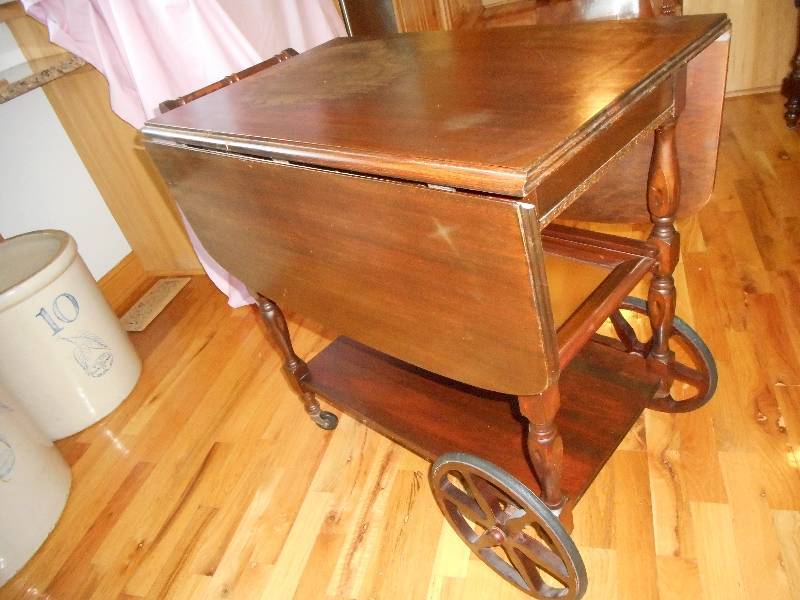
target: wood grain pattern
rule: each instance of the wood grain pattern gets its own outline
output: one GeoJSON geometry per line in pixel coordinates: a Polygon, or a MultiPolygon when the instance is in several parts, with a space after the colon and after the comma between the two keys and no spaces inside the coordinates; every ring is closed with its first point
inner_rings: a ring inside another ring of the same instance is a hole
{"type": "MultiPolygon", "coordinates": [[[[176,209],[152,162],[141,147],[138,131],[111,112],[107,82],[99,72],[88,66],[47,84],[43,88],[60,121],[117,223],[146,270],[153,275],[165,273],[201,273],[201,268],[187,237],[176,209]]],[[[64,52],[62,48],[49,43],[45,27],[27,15],[8,20],[7,24],[28,61],[64,52]]]]}
{"type": "MultiPolygon", "coordinates": [[[[38,597],[95,599],[120,598],[260,598],[266,589],[281,591],[269,600],[397,600],[521,600],[525,598],[475,559],[446,526],[424,482],[427,463],[352,419],[343,417],[337,431],[326,434],[308,420],[281,372],[280,358],[254,309],[231,310],[207,280],[198,278],[188,285],[146,331],[131,336],[144,361],[143,378],[129,399],[99,424],[57,444],[72,465],[75,480],[65,514],[38,554],[0,593],[10,600],[38,597]]],[[[677,312],[696,327],[715,352],[720,370],[720,390],[710,405],[694,413],[676,415],[647,412],[593,482],[575,512],[574,537],[591,574],[587,600],[628,600],[632,598],[749,600],[766,595],[782,600],[800,597],[800,562],[796,543],[800,534],[800,320],[795,303],[800,292],[797,187],[800,180],[800,138],[782,122],[782,97],[774,94],[727,99],[716,193],[703,213],[678,222],[684,249],[675,277],[679,290],[677,312]]],[[[306,360],[316,355],[335,334],[290,314],[289,325],[297,351],[306,360]]],[[[614,233],[647,235],[647,227],[616,226],[614,233]]]]}
{"type": "MultiPolygon", "coordinates": [[[[682,180],[681,201],[678,211],[678,216],[688,216],[702,209],[710,198],[715,180],[722,111],[729,43],[717,40],[686,66],[686,103],[678,121],[676,133],[682,180]]],[[[649,218],[642,195],[642,182],[646,181],[650,159],[649,149],[653,147],[654,137],[651,132],[643,141],[614,164],[597,184],[586,192],[580,202],[567,209],[566,218],[603,222],[647,223],[649,218]]]]}
{"type": "Polygon", "coordinates": [[[731,43],[731,56],[727,87],[728,93],[743,93],[777,89],[788,72],[790,62],[796,49],[798,25],[796,10],[790,0],[760,0],[756,2],[742,2],[734,0],[684,0],[683,14],[702,14],[712,12],[726,12],[732,20],[734,32],[731,43]]]}
{"type": "Polygon", "coordinates": [[[98,286],[112,309],[118,315],[123,315],[147,290],[154,282],[154,278],[146,273],[140,259],[135,253],[131,252],[110,271],[98,281],[98,286]]]}
{"type": "Polygon", "coordinates": [[[600,130],[621,128],[629,111],[728,28],[725,15],[709,15],[665,21],[645,20],[612,21],[526,28],[504,28],[481,31],[431,32],[390,36],[382,39],[336,39],[294,59],[154,119],[143,130],[148,137],[350,171],[521,197],[533,192],[546,175],[569,163],[600,130]]]}
{"type": "MultiPolygon", "coordinates": [[[[729,43],[724,36],[691,61],[687,67],[687,81],[688,93],[678,126],[678,143],[684,177],[680,215],[689,215],[703,207],[710,197],[716,169],[717,151],[729,43]]],[[[676,3],[642,0],[638,4],[611,2],[600,0],[516,0],[493,3],[469,18],[450,26],[442,21],[438,28],[480,29],[541,24],[562,25],[584,20],[646,18],[661,14],[676,3]]],[[[639,145],[625,149],[625,155],[613,164],[606,165],[604,176],[583,195],[581,202],[570,210],[568,218],[588,221],[611,222],[648,222],[649,216],[642,201],[642,182],[646,181],[653,138],[651,132],[639,145]]],[[[415,3],[411,0],[396,2],[398,9],[415,3]]],[[[406,27],[400,18],[400,30],[413,30],[406,27]]]]}
{"type": "MultiPolygon", "coordinates": [[[[728,92],[734,94],[751,93],[755,91],[776,90],[787,73],[788,65],[796,49],[797,23],[790,0],[763,0],[744,2],[736,0],[684,0],[680,2],[663,2],[659,0],[642,0],[622,3],[605,0],[499,0],[491,3],[484,1],[486,8],[481,15],[469,24],[488,27],[544,23],[564,23],[585,19],[650,17],[664,12],[664,6],[683,4],[682,14],[728,13],[734,25],[735,34],[732,39],[731,68],[727,84],[728,92]]],[[[404,0],[411,3],[415,0],[404,0]]]]}
{"type": "Polygon", "coordinates": [[[513,201],[349,175],[158,144],[149,147],[172,192],[209,253],[251,289],[281,305],[322,321],[342,333],[398,358],[473,385],[511,393],[537,393],[549,385],[557,370],[555,339],[547,297],[534,287],[537,280],[530,274],[531,264],[541,260],[541,244],[536,228],[523,237],[523,208],[513,201]],[[500,302],[486,303],[490,297],[500,297],[500,302]]]}
{"type": "MultiPolygon", "coordinates": [[[[312,374],[309,384],[312,389],[355,418],[432,461],[448,451],[468,452],[490,460],[511,473],[539,494],[540,489],[525,452],[525,420],[517,410],[515,397],[459,385],[386,356],[346,338],[339,338],[310,363],[312,374]],[[458,427],[443,429],[436,424],[442,421],[459,423],[458,427]],[[375,403],[375,398],[386,399],[375,403]]],[[[578,502],[605,462],[641,413],[658,384],[658,377],[645,373],[646,367],[635,359],[622,360],[600,344],[589,344],[562,374],[559,386],[561,390],[561,409],[556,420],[565,444],[572,451],[566,453],[562,486],[572,505],[578,502]],[[610,375],[602,369],[616,363],[619,369],[610,375]]]]}

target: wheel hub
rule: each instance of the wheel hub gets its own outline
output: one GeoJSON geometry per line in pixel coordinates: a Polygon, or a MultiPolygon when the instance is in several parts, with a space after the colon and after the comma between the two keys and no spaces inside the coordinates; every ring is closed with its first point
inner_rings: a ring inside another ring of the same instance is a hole
{"type": "Polygon", "coordinates": [[[496,542],[494,545],[500,545],[504,543],[506,539],[507,534],[499,525],[495,525],[490,529],[486,531],[485,535],[491,538],[496,542]]]}

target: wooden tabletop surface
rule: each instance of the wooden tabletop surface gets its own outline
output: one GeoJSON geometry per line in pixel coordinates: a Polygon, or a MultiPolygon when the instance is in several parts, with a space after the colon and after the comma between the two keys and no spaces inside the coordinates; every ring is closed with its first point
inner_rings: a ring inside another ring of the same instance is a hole
{"type": "Polygon", "coordinates": [[[703,15],[645,20],[607,21],[555,26],[514,27],[471,32],[430,32],[401,34],[379,39],[338,38],[280,65],[158,117],[145,128],[145,134],[208,147],[360,172],[515,196],[528,194],[540,171],[569,153],[585,138],[605,126],[618,114],[720,35],[729,26],[725,15],[703,15]]]}

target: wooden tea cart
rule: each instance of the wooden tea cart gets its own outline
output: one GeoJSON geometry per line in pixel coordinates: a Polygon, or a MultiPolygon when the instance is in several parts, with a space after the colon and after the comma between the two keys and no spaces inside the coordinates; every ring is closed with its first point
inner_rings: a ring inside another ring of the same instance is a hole
{"type": "Polygon", "coordinates": [[[647,20],[513,28],[473,32],[431,32],[375,38],[334,40],[297,57],[288,51],[256,68],[169,104],[174,107],[143,129],[149,151],[187,218],[210,255],[250,287],[310,417],[323,429],[336,428],[337,416],[320,408],[317,396],[433,462],[429,483],[442,512],[471,550],[508,581],[536,598],[578,598],[586,591],[587,575],[570,535],[572,509],[645,407],[668,411],[693,410],[709,400],[717,383],[713,359],[700,338],[674,315],[676,293],[672,275],[679,256],[679,237],[673,226],[680,196],[674,128],[685,99],[685,64],[730,28],[724,14],[647,20]],[[641,242],[552,223],[630,149],[656,131],[649,177],[640,194],[654,221],[651,238],[641,242]],[[294,353],[280,304],[309,316],[342,334],[307,364],[294,353]],[[634,312],[645,314],[653,333],[641,340],[628,320],[634,312]],[[635,285],[651,275],[647,302],[627,297],[635,285]],[[596,333],[609,320],[616,336],[596,333]]]}

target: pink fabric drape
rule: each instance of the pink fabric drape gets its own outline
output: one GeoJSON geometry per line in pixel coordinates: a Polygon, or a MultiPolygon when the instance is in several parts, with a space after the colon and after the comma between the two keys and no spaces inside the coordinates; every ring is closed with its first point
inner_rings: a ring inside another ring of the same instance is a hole
{"type": "MultiPolygon", "coordinates": [[[[111,104],[114,112],[137,129],[157,113],[158,104],[163,100],[181,96],[270,57],[289,46],[302,52],[337,36],[345,35],[344,26],[331,0],[134,0],[21,0],[26,12],[47,26],[52,41],[87,61],[104,74],[109,83],[111,104]]],[[[228,297],[230,305],[236,307],[253,302],[244,286],[220,267],[205,251],[187,223],[189,237],[208,275],[228,297]]]]}

